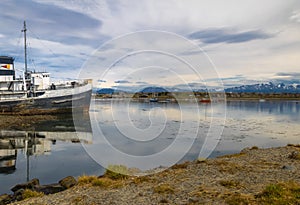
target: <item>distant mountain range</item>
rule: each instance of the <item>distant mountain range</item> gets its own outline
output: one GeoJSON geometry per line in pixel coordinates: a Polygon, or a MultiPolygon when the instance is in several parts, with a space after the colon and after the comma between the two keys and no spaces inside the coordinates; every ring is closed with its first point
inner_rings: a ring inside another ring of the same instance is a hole
{"type": "Polygon", "coordinates": [[[294,84],[296,83],[291,84],[277,83],[275,83],[270,82],[265,84],[263,83],[261,84],[245,85],[237,87],[229,88],[225,89],[225,92],[228,93],[273,93],[277,94],[284,93],[300,93],[300,84],[294,84]]]}
{"type": "Polygon", "coordinates": [[[144,93],[158,93],[167,92],[171,92],[165,89],[166,88],[158,87],[147,87],[143,89],[139,92],[144,93]]]}
{"type": "MultiPolygon", "coordinates": [[[[265,83],[248,85],[244,85],[235,87],[227,88],[225,90],[226,93],[272,93],[276,94],[285,93],[300,93],[300,84],[292,83],[294,84],[276,83],[268,82],[270,83],[265,83]]],[[[145,93],[149,93],[170,92],[188,92],[191,90],[178,89],[180,88],[172,87],[165,88],[161,87],[157,87],[151,86],[153,87],[147,87],[138,92],[145,93]]],[[[126,92],[126,91],[114,89],[112,88],[104,88],[100,89],[94,90],[95,93],[100,94],[112,94],[120,92],[126,92]]],[[[198,92],[207,92],[207,89],[200,88],[198,89],[193,88],[193,91],[198,92]]],[[[212,88],[209,88],[210,93],[211,92],[216,92],[218,91],[212,88]]]]}
{"type": "Polygon", "coordinates": [[[118,92],[114,89],[110,88],[103,88],[101,89],[95,90],[93,91],[97,94],[115,94],[113,93],[118,92]]]}

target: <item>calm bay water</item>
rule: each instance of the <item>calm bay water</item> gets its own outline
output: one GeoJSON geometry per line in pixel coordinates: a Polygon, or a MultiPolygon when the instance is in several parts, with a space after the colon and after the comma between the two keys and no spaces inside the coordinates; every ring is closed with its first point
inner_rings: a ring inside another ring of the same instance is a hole
{"type": "Polygon", "coordinates": [[[69,118],[43,125],[27,131],[3,130],[0,133],[0,193],[10,193],[9,189],[14,185],[33,178],[39,178],[42,184],[54,183],[67,175],[79,176],[83,174],[102,174],[105,170],[99,165],[116,164],[124,164],[130,167],[136,167],[143,170],[160,166],[168,166],[175,162],[197,159],[201,150],[205,148],[204,142],[210,141],[210,145],[216,146],[212,151],[209,157],[215,157],[220,155],[238,152],[245,147],[256,146],[264,148],[285,145],[289,143],[300,144],[300,101],[268,101],[264,102],[252,101],[231,101],[226,104],[197,104],[190,102],[184,102],[179,104],[171,103],[153,103],[127,102],[123,100],[95,100],[90,112],[90,118],[84,119],[75,119],[76,129],[69,118]],[[224,123],[223,134],[208,140],[207,134],[214,131],[214,125],[221,127],[224,123]]]}

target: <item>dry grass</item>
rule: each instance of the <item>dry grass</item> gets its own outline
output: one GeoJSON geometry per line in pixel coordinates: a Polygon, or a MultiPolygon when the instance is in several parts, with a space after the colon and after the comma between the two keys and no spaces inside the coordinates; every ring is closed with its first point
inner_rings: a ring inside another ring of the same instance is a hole
{"type": "Polygon", "coordinates": [[[260,149],[256,146],[254,146],[249,149],[251,150],[255,150],[260,149]]]}
{"type": "Polygon", "coordinates": [[[232,154],[226,155],[224,155],[216,158],[234,158],[243,156],[247,153],[241,152],[239,153],[232,154]]]}
{"type": "Polygon", "coordinates": [[[229,196],[225,197],[225,203],[229,205],[246,205],[255,204],[254,200],[253,202],[253,197],[252,197],[248,195],[237,193],[233,193],[235,194],[230,194],[229,196]]]}
{"type": "Polygon", "coordinates": [[[85,200],[88,198],[87,195],[82,195],[84,196],[78,196],[72,199],[72,204],[80,205],[83,204],[81,205],[85,204],[84,201],[85,200]]]}
{"type": "Polygon", "coordinates": [[[92,182],[93,181],[97,179],[99,177],[95,176],[91,176],[83,175],[84,176],[80,176],[78,179],[78,184],[82,185],[85,184],[91,184],[92,182]]]}
{"type": "Polygon", "coordinates": [[[147,183],[155,183],[156,180],[152,178],[151,178],[148,176],[137,176],[139,177],[134,177],[132,182],[135,184],[147,183]]]}
{"type": "Polygon", "coordinates": [[[190,163],[191,162],[183,162],[185,163],[177,164],[174,165],[170,168],[173,169],[186,169],[190,163]]]}
{"type": "Polygon", "coordinates": [[[229,162],[224,160],[215,160],[217,161],[213,161],[211,164],[217,167],[217,170],[218,168],[220,172],[231,174],[234,174],[245,168],[243,167],[238,164],[233,162],[229,162]]]}
{"type": "Polygon", "coordinates": [[[196,189],[189,193],[189,196],[194,197],[199,197],[203,198],[202,197],[206,198],[215,197],[219,197],[221,193],[215,189],[215,188],[202,185],[201,185],[196,188],[196,189]]]}
{"type": "Polygon", "coordinates": [[[240,187],[240,183],[238,181],[230,180],[223,180],[219,181],[219,184],[227,188],[240,187]]]}
{"type": "Polygon", "coordinates": [[[163,184],[159,185],[155,187],[154,188],[154,193],[165,194],[171,194],[175,192],[175,189],[169,184],[163,184]]]}
{"type": "Polygon", "coordinates": [[[78,184],[81,185],[89,185],[96,186],[104,188],[118,188],[124,185],[126,183],[122,180],[114,180],[110,178],[103,176],[105,177],[87,176],[80,176],[78,179],[78,184]]]}
{"type": "Polygon", "coordinates": [[[44,194],[40,192],[33,191],[28,189],[25,189],[23,193],[22,194],[22,198],[25,199],[36,197],[40,197],[45,195],[44,194]]]}
{"type": "Polygon", "coordinates": [[[261,169],[266,169],[275,168],[281,165],[280,164],[280,163],[273,162],[263,161],[253,161],[249,162],[249,165],[251,165],[257,168],[259,167],[261,169]]]}
{"type": "Polygon", "coordinates": [[[110,179],[111,178],[99,178],[97,179],[93,181],[92,180],[92,185],[95,186],[97,186],[105,188],[118,188],[123,186],[124,185],[123,181],[118,180],[118,181],[110,179]]]}

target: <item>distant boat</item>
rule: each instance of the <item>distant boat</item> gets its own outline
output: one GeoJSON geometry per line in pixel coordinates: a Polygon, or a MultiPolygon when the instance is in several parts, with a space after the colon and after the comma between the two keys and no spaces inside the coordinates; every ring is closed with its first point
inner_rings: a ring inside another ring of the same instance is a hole
{"type": "Polygon", "coordinates": [[[52,83],[50,80],[50,73],[46,72],[36,72],[28,71],[27,66],[27,61],[26,24],[24,20],[24,27],[22,31],[24,34],[24,45],[25,63],[24,70],[17,69],[14,65],[14,58],[9,56],[0,56],[0,114],[24,114],[28,115],[72,112],[72,110],[79,110],[77,111],[89,110],[92,91],[92,84],[91,80],[77,80],[61,83],[52,83]],[[24,77],[16,78],[16,70],[22,71],[24,77]]]}
{"type": "Polygon", "coordinates": [[[211,103],[211,100],[208,98],[203,98],[198,101],[201,103],[211,103]]]}
{"type": "Polygon", "coordinates": [[[160,103],[169,103],[170,101],[170,99],[165,99],[167,100],[163,100],[157,101],[160,103]]]}
{"type": "Polygon", "coordinates": [[[267,100],[263,99],[259,99],[259,102],[265,102],[267,100]]]}
{"type": "Polygon", "coordinates": [[[150,97],[149,102],[158,102],[158,98],[151,98],[150,97]]]}

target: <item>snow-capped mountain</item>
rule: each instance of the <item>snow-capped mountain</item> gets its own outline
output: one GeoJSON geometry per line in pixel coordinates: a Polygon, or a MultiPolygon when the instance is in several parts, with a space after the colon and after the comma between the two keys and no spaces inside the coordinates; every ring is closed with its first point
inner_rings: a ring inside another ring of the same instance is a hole
{"type": "MultiPolygon", "coordinates": [[[[268,93],[273,94],[289,93],[293,94],[294,93],[300,93],[300,83],[276,83],[268,82],[270,83],[265,83],[248,85],[244,85],[235,87],[227,88],[225,90],[226,93],[268,93]]],[[[138,92],[145,93],[150,93],[155,92],[153,93],[166,92],[192,92],[190,91],[199,92],[220,92],[221,89],[212,87],[205,88],[199,87],[200,88],[195,87],[188,89],[183,88],[185,87],[162,87],[156,86],[158,87],[150,86],[152,87],[147,87],[139,90],[132,87],[132,89],[126,89],[104,88],[96,90],[95,89],[95,93],[102,94],[113,94],[119,92],[125,92],[132,93],[138,92]]]]}
{"type": "Polygon", "coordinates": [[[225,89],[225,92],[230,93],[230,92],[233,93],[300,93],[300,84],[292,83],[294,84],[275,83],[270,82],[265,84],[263,83],[261,84],[245,85],[237,87],[229,88],[225,89]]]}

